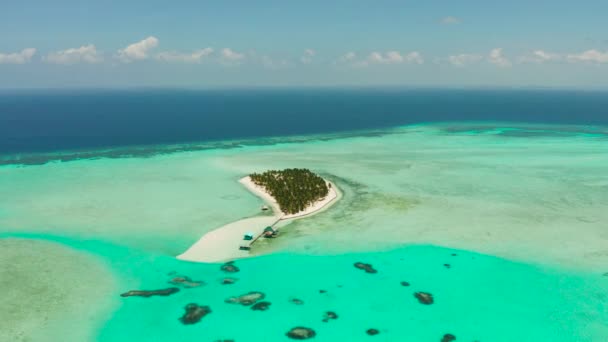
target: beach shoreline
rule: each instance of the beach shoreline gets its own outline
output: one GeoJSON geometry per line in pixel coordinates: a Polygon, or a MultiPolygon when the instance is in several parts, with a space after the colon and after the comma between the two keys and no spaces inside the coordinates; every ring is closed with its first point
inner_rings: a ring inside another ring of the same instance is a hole
{"type": "Polygon", "coordinates": [[[252,193],[263,200],[273,211],[273,216],[256,216],[247,218],[230,223],[206,233],[183,253],[175,257],[180,260],[196,262],[221,262],[254,256],[247,250],[242,250],[238,248],[248,243],[242,239],[245,234],[251,234],[256,238],[261,235],[266,227],[282,222],[310,217],[329,208],[341,198],[342,194],[333,183],[325,180],[329,187],[328,195],[299,212],[294,214],[286,214],[282,212],[278,203],[264,188],[256,184],[247,176],[240,179],[239,183],[252,193]]]}
{"type": "Polygon", "coordinates": [[[279,205],[275,199],[262,187],[254,183],[249,176],[247,176],[240,179],[239,182],[240,183],[257,196],[263,199],[272,209],[274,213],[280,217],[280,220],[286,220],[306,217],[311,216],[323,210],[335,200],[339,198],[340,194],[336,189],[334,184],[326,180],[325,181],[329,188],[328,196],[314,203],[302,211],[294,214],[283,214],[279,205]]]}

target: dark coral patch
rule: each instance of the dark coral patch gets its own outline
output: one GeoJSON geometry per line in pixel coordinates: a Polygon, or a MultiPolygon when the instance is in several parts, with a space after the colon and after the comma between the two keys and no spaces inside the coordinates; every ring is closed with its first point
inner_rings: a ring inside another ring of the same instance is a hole
{"type": "Polygon", "coordinates": [[[303,327],[296,327],[294,328],[293,328],[288,332],[286,334],[289,338],[299,340],[303,340],[312,338],[316,336],[316,332],[313,330],[309,328],[303,327]]]}
{"type": "Polygon", "coordinates": [[[406,281],[404,281],[400,282],[401,285],[405,287],[411,286],[410,285],[410,283],[406,281]]]}
{"type": "Polygon", "coordinates": [[[338,316],[335,312],[329,311],[327,311],[324,315],[323,320],[321,321],[325,322],[329,322],[330,320],[334,320],[338,318],[338,316]]]}
{"type": "Polygon", "coordinates": [[[456,337],[452,334],[448,334],[450,333],[446,334],[445,334],[441,340],[441,342],[451,342],[456,340],[456,337]]]}
{"type": "Polygon", "coordinates": [[[260,301],[262,302],[258,302],[251,307],[252,310],[257,311],[264,311],[268,310],[271,304],[270,302],[266,301],[260,301]]]}
{"type": "Polygon", "coordinates": [[[238,280],[237,278],[227,277],[228,278],[223,278],[221,282],[222,285],[229,285],[233,284],[238,280]]]}
{"type": "Polygon", "coordinates": [[[180,289],[175,287],[170,288],[157,290],[132,290],[121,294],[120,296],[123,297],[138,296],[142,297],[161,296],[168,296],[176,293],[180,291],[180,289]]]}
{"type": "Polygon", "coordinates": [[[443,265],[444,267],[448,269],[451,268],[451,265],[446,263],[446,264],[443,265]]]}
{"type": "Polygon", "coordinates": [[[200,306],[194,303],[191,303],[185,306],[185,314],[179,319],[184,325],[194,324],[198,322],[205,316],[211,312],[210,306],[200,306]]]}
{"type": "Polygon", "coordinates": [[[364,263],[360,262],[357,262],[353,265],[357,268],[363,270],[367,273],[377,273],[377,269],[376,271],[371,264],[364,263]]]}
{"type": "Polygon", "coordinates": [[[225,272],[230,273],[235,273],[240,271],[240,270],[236,265],[235,266],[233,260],[222,265],[220,269],[225,272]]]}
{"type": "Polygon", "coordinates": [[[194,281],[190,278],[186,276],[176,276],[169,281],[169,283],[175,285],[180,286],[184,288],[192,288],[201,286],[205,285],[205,282],[201,281],[194,281]]]}
{"type": "Polygon", "coordinates": [[[366,331],[366,334],[371,336],[378,335],[380,333],[379,330],[371,328],[366,331]]]}
{"type": "Polygon", "coordinates": [[[319,290],[319,293],[323,294],[328,292],[325,290],[319,290]]]}
{"type": "Polygon", "coordinates": [[[418,300],[421,304],[428,305],[432,304],[434,303],[434,299],[432,294],[425,292],[416,292],[414,295],[418,300]]]}
{"type": "Polygon", "coordinates": [[[265,294],[261,292],[255,291],[254,291],[235,297],[231,297],[225,300],[226,303],[235,304],[240,304],[246,306],[248,306],[254,304],[259,301],[263,300],[265,298],[265,294]]]}
{"type": "Polygon", "coordinates": [[[292,298],[291,300],[290,298],[290,302],[296,305],[303,305],[304,303],[304,301],[300,299],[296,298],[292,298]]]}

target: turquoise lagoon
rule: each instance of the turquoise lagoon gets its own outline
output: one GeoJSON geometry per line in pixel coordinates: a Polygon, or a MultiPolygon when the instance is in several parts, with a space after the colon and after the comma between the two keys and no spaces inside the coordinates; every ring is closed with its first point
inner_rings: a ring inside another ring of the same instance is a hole
{"type": "MultiPolygon", "coordinates": [[[[68,162],[52,161],[37,165],[10,164],[0,167],[0,209],[3,308],[0,339],[29,341],[84,340],[113,341],[287,341],[286,332],[294,326],[314,328],[318,341],[440,341],[445,333],[455,334],[457,341],[603,341],[608,339],[608,235],[604,226],[608,219],[608,133],[604,128],[485,124],[432,124],[357,134],[270,139],[226,144],[207,149],[167,153],[139,156],[131,151],[113,153],[130,157],[76,159],[68,162]],[[222,272],[219,264],[196,264],[173,259],[206,232],[237,219],[258,214],[261,201],[240,187],[236,180],[248,172],[281,167],[308,167],[337,182],[345,197],[329,211],[285,226],[282,238],[257,246],[254,258],[235,261],[241,272],[230,274],[222,272]],[[165,289],[175,273],[206,282],[204,286],[183,290],[171,296],[144,298],[118,296],[131,289],[165,289]],[[253,311],[248,307],[224,303],[226,298],[260,290],[272,304],[268,311],[253,311]],[[178,320],[188,302],[209,306],[213,312],[194,325],[184,325],[178,320]],[[432,293],[436,302],[422,306],[413,295],[417,290],[432,293]],[[371,275],[352,266],[356,261],[371,263],[379,272],[371,275]],[[326,310],[339,314],[336,320],[321,322],[326,310]],[[223,285],[219,282],[226,276],[239,278],[235,284],[223,285]],[[379,329],[380,335],[367,336],[366,329],[379,329]],[[303,305],[292,304],[291,298],[302,299],[303,305]]],[[[71,159],[68,152],[51,157],[71,159]]],[[[49,156],[40,155],[27,157],[43,160],[49,156]]]]}

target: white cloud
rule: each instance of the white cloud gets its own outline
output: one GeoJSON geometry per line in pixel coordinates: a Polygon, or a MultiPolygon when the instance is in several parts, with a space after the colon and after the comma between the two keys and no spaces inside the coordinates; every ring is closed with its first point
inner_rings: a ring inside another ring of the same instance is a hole
{"type": "Polygon", "coordinates": [[[351,51],[352,52],[348,52],[340,57],[333,63],[336,64],[349,64],[353,62],[357,59],[357,55],[356,53],[351,51]]]}
{"type": "Polygon", "coordinates": [[[103,58],[101,54],[97,52],[95,45],[89,44],[89,45],[53,52],[44,57],[44,61],[48,63],[69,65],[79,63],[90,63],[90,64],[102,62],[103,58]]]}
{"type": "Polygon", "coordinates": [[[381,64],[396,64],[404,62],[404,57],[400,53],[396,51],[389,51],[384,54],[377,52],[372,52],[368,58],[368,62],[372,63],[381,64]]]}
{"type": "Polygon", "coordinates": [[[411,64],[423,64],[424,60],[419,52],[413,52],[403,55],[397,51],[389,51],[385,53],[377,52],[372,52],[365,61],[359,62],[360,66],[365,66],[371,64],[400,64],[404,63],[411,64]]]}
{"type": "Polygon", "coordinates": [[[458,55],[452,55],[447,58],[447,61],[451,64],[458,67],[462,67],[480,62],[483,58],[483,56],[474,54],[460,54],[458,55]]]}
{"type": "Polygon", "coordinates": [[[207,57],[211,56],[214,52],[214,48],[207,47],[207,48],[196,50],[190,53],[182,53],[174,51],[160,52],[162,53],[157,54],[156,59],[167,62],[186,63],[200,63],[207,57]]]}
{"type": "Polygon", "coordinates": [[[304,51],[304,55],[300,58],[301,63],[305,64],[309,64],[312,63],[313,58],[316,54],[316,51],[312,49],[307,49],[304,51]]]}
{"type": "Polygon", "coordinates": [[[0,53],[0,64],[22,64],[29,63],[36,52],[36,48],[26,48],[19,52],[15,53],[10,53],[6,54],[4,53],[0,53]]]}
{"type": "Polygon", "coordinates": [[[558,61],[562,59],[561,55],[554,53],[547,52],[542,50],[534,50],[530,55],[526,55],[519,58],[519,63],[535,63],[539,64],[554,61],[558,61]]]}
{"type": "Polygon", "coordinates": [[[502,48],[494,48],[490,53],[488,59],[489,62],[499,67],[509,67],[513,64],[503,55],[502,48]]]}
{"type": "Polygon", "coordinates": [[[608,63],[608,52],[601,52],[597,50],[593,49],[592,50],[588,50],[578,54],[569,54],[567,57],[568,61],[574,63],[580,62],[585,63],[594,63],[599,64],[604,63],[608,63]]]}
{"type": "Polygon", "coordinates": [[[447,17],[442,18],[440,22],[445,25],[454,25],[459,24],[462,22],[459,18],[451,16],[447,16],[447,17]]]}
{"type": "Polygon", "coordinates": [[[593,49],[579,53],[561,54],[548,52],[541,50],[537,50],[528,55],[523,56],[519,58],[519,63],[535,63],[539,64],[548,62],[565,61],[572,63],[588,63],[597,64],[608,63],[608,52],[603,52],[593,49]]]}
{"type": "Polygon", "coordinates": [[[355,52],[349,52],[343,55],[333,63],[337,65],[346,65],[354,67],[366,67],[372,65],[384,64],[384,65],[407,64],[424,64],[424,59],[420,53],[416,51],[405,54],[392,50],[391,51],[383,52],[373,51],[365,58],[359,58],[355,52]]]}
{"type": "Polygon", "coordinates": [[[548,53],[544,51],[540,50],[538,50],[533,52],[533,55],[542,61],[546,61],[555,59],[559,58],[559,56],[555,54],[548,53]]]}
{"type": "Polygon", "coordinates": [[[155,37],[151,36],[141,41],[132,44],[123,49],[119,50],[117,54],[117,58],[126,63],[134,61],[143,60],[149,58],[148,51],[158,46],[159,40],[155,37]]]}
{"type": "Polygon", "coordinates": [[[229,48],[225,48],[221,50],[220,55],[221,55],[220,60],[222,64],[227,65],[238,65],[242,63],[242,62],[245,58],[245,54],[241,53],[239,53],[229,48]]]}

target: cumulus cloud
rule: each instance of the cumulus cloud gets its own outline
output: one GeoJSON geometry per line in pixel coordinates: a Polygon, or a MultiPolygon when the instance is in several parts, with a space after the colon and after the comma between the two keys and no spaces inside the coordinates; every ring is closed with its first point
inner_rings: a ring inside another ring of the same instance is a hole
{"type": "Polygon", "coordinates": [[[548,52],[541,50],[534,50],[531,54],[520,57],[519,62],[522,63],[537,63],[537,64],[549,62],[562,61],[566,61],[572,63],[586,63],[597,64],[608,63],[608,52],[603,52],[593,49],[579,53],[561,54],[548,52]]]}
{"type": "Polygon", "coordinates": [[[347,52],[347,53],[339,57],[334,63],[335,64],[349,64],[353,62],[357,59],[357,55],[356,53],[351,51],[352,52],[347,52]]]}
{"type": "Polygon", "coordinates": [[[480,62],[483,58],[483,56],[475,54],[460,54],[458,55],[452,55],[447,58],[447,61],[451,64],[458,67],[462,67],[480,62]]]}
{"type": "Polygon", "coordinates": [[[511,61],[504,56],[502,48],[495,48],[486,56],[479,54],[471,54],[465,53],[463,54],[451,55],[446,58],[439,58],[434,61],[437,63],[448,63],[454,66],[459,67],[463,67],[479,63],[483,61],[490,63],[499,67],[505,68],[512,66],[511,61]]]}
{"type": "Polygon", "coordinates": [[[305,64],[309,64],[312,63],[313,58],[316,54],[316,51],[312,49],[307,49],[304,51],[304,55],[300,58],[301,63],[305,64]]]}
{"type": "Polygon", "coordinates": [[[147,38],[138,42],[132,44],[123,49],[119,50],[117,54],[117,58],[126,63],[134,61],[143,60],[147,59],[149,56],[149,51],[154,48],[158,46],[159,41],[155,36],[151,36],[147,38]]]}
{"type": "Polygon", "coordinates": [[[380,52],[372,52],[368,58],[368,62],[378,64],[396,64],[404,62],[404,57],[400,53],[396,51],[389,51],[384,54],[380,52]]]}
{"type": "Polygon", "coordinates": [[[89,44],[89,45],[53,52],[44,57],[44,61],[48,63],[57,64],[62,64],[67,65],[79,63],[90,63],[90,64],[102,62],[103,60],[103,56],[96,49],[95,45],[89,44]]]}
{"type": "Polygon", "coordinates": [[[456,25],[461,23],[462,22],[460,18],[455,17],[451,16],[448,16],[441,19],[440,23],[444,25],[456,25]]]}
{"type": "Polygon", "coordinates": [[[538,50],[533,52],[534,57],[541,61],[546,61],[558,59],[560,57],[556,54],[548,53],[544,51],[540,50],[538,50]]]}
{"type": "Polygon", "coordinates": [[[566,57],[568,61],[574,63],[592,63],[597,64],[608,63],[608,52],[603,52],[593,49],[592,50],[588,50],[578,54],[570,54],[566,57]]]}
{"type": "Polygon", "coordinates": [[[372,65],[378,65],[382,64],[386,65],[405,64],[424,64],[424,59],[420,53],[416,51],[405,54],[392,50],[390,51],[384,52],[372,51],[367,57],[361,58],[354,52],[348,52],[337,59],[333,64],[340,65],[345,65],[355,67],[366,67],[372,65]]]}
{"type": "Polygon", "coordinates": [[[513,64],[503,55],[503,49],[501,48],[496,48],[492,50],[491,51],[488,58],[489,62],[499,67],[506,68],[504,67],[509,67],[513,64]]]}
{"type": "Polygon", "coordinates": [[[156,59],[161,61],[173,63],[200,63],[207,57],[211,56],[214,52],[214,48],[207,47],[207,48],[196,50],[190,53],[183,53],[175,51],[168,51],[157,54],[156,59]]]}
{"type": "Polygon", "coordinates": [[[245,54],[241,53],[239,53],[229,48],[225,48],[220,51],[220,60],[222,64],[227,65],[237,65],[241,64],[244,60],[245,58],[245,54]]]}
{"type": "Polygon", "coordinates": [[[531,54],[520,57],[519,60],[520,63],[533,63],[540,64],[548,62],[557,61],[561,60],[562,56],[558,54],[554,53],[547,52],[542,50],[534,50],[531,54]]]}
{"type": "Polygon", "coordinates": [[[366,66],[372,64],[404,64],[402,63],[411,64],[423,64],[424,60],[419,52],[412,52],[404,55],[397,51],[389,51],[384,53],[380,52],[371,52],[367,59],[358,63],[358,66],[366,66]]]}
{"type": "Polygon", "coordinates": [[[13,53],[0,53],[0,64],[22,64],[29,63],[34,55],[36,54],[36,48],[26,48],[19,52],[13,53]]]}

